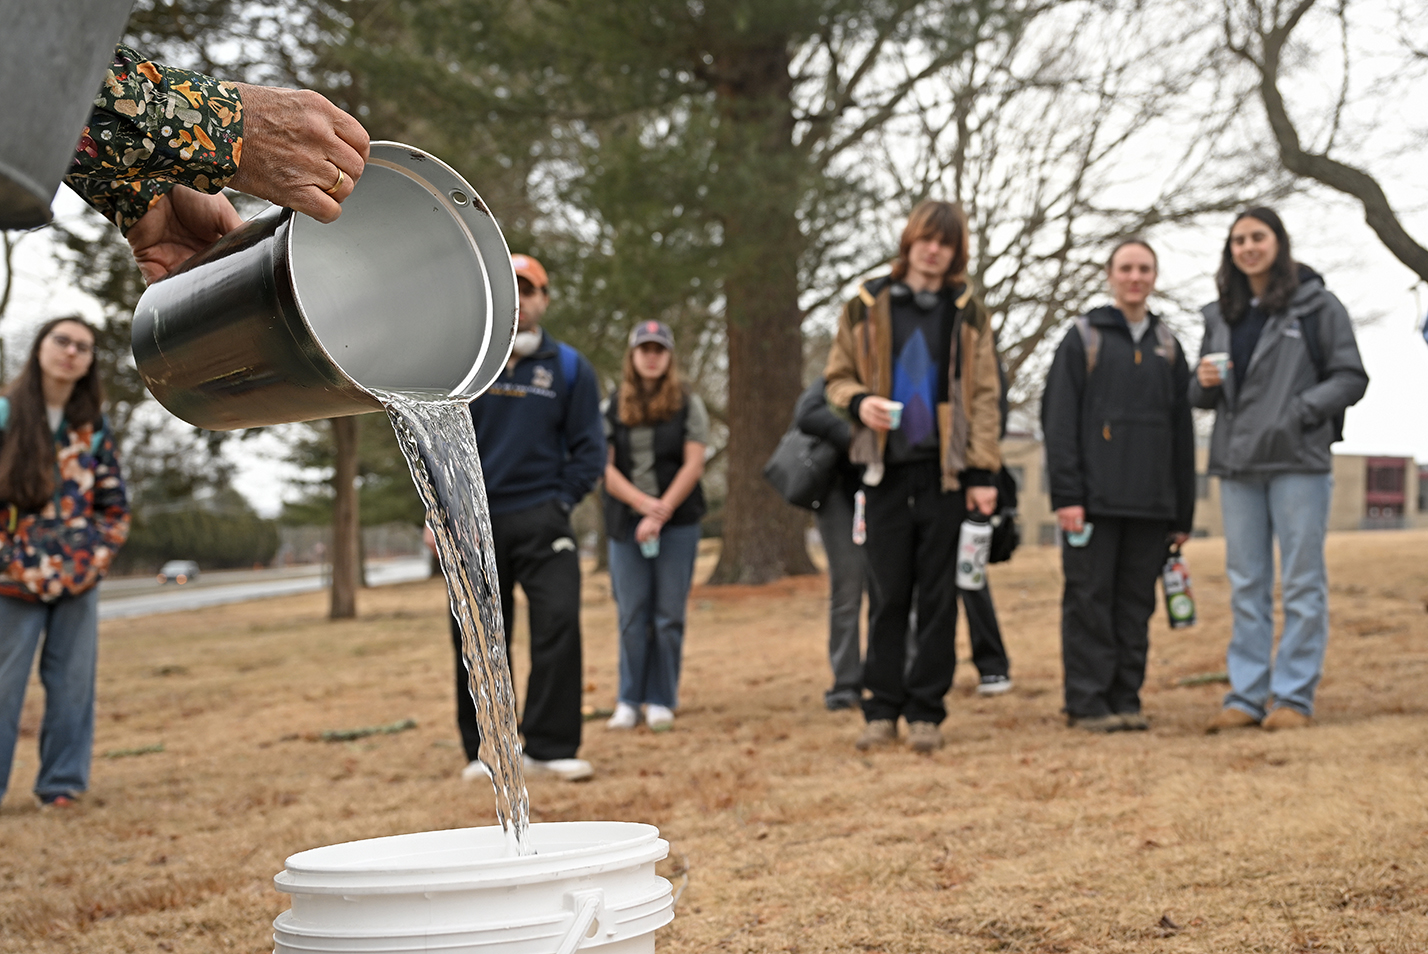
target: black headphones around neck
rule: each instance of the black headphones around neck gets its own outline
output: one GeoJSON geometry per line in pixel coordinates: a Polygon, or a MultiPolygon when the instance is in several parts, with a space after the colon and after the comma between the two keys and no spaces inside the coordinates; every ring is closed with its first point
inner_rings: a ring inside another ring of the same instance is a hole
{"type": "Polygon", "coordinates": [[[911,301],[920,311],[929,312],[937,307],[941,298],[941,292],[924,290],[914,293],[908,285],[902,282],[894,282],[889,289],[891,300],[899,302],[911,301]]]}

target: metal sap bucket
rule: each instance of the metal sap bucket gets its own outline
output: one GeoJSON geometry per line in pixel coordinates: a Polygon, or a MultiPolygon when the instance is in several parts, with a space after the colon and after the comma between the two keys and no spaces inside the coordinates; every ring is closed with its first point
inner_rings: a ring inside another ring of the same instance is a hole
{"type": "Polygon", "coordinates": [[[344,201],[340,218],[329,226],[279,207],[261,213],[146,290],[135,310],[131,341],[138,369],[153,396],[177,417],[202,428],[223,430],[358,414],[381,409],[370,388],[412,391],[469,399],[481,394],[502,372],[514,339],[518,306],[515,278],[507,246],[496,222],[472,188],[454,170],[425,152],[398,143],[376,142],[356,190],[344,201]]]}
{"type": "Polygon", "coordinates": [[[101,82],[129,16],[132,0],[0,0],[0,89],[5,93],[0,105],[0,229],[29,228],[49,223],[51,202],[70,163],[101,82]]]}

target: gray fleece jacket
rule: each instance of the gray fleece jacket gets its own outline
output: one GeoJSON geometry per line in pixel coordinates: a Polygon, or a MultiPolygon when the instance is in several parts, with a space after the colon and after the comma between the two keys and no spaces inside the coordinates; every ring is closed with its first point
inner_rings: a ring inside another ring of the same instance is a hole
{"type": "MultiPolygon", "coordinates": [[[[1237,394],[1232,372],[1220,386],[1203,388],[1193,373],[1188,390],[1191,406],[1217,411],[1210,444],[1209,473],[1223,478],[1295,472],[1320,473],[1332,471],[1333,417],[1362,398],[1368,384],[1348,314],[1338,299],[1324,287],[1323,278],[1304,267],[1300,285],[1288,308],[1270,316],[1256,345],[1237,394]],[[1321,380],[1304,340],[1302,320],[1314,313],[1327,375],[1321,380]]],[[[1230,351],[1230,330],[1215,301],[1201,309],[1206,323],[1200,355],[1230,351]]]]}

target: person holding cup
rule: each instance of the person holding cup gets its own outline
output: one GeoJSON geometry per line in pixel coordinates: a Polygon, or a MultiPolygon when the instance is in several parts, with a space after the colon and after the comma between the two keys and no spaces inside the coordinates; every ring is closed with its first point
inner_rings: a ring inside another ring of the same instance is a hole
{"type": "Polygon", "coordinates": [[[1347,312],[1316,272],[1291,258],[1289,236],[1276,212],[1257,207],[1237,215],[1224,245],[1217,277],[1218,299],[1202,308],[1205,324],[1199,366],[1188,392],[1194,406],[1217,411],[1209,449],[1209,474],[1219,476],[1233,623],[1226,663],[1231,689],[1206,732],[1261,726],[1269,731],[1310,726],[1328,638],[1328,581],[1323,553],[1332,491],[1332,443],[1339,439],[1343,411],[1363,397],[1368,383],[1347,312]],[[1276,539],[1279,547],[1284,623],[1277,654],[1274,650],[1273,595],[1276,539]]]}
{"type": "Polygon", "coordinates": [[[1148,624],[1156,603],[1155,582],[1166,560],[1169,542],[1183,543],[1192,527],[1195,492],[1193,423],[1187,394],[1189,367],[1177,340],[1148,305],[1158,273],[1156,254],[1144,240],[1129,237],[1114,248],[1107,262],[1107,282],[1114,302],[1079,317],[1056,350],[1042,397],[1042,420],[1051,498],[1063,536],[1062,640],[1065,708],[1069,726],[1095,733],[1149,728],[1139,703],[1148,652],[1148,624]]]}
{"type": "Polygon", "coordinates": [[[631,333],[618,391],[605,403],[604,426],[609,448],[602,495],[607,534],[611,586],[617,606],[620,634],[618,701],[607,727],[623,731],[637,726],[642,706],[647,725],[655,732],[671,729],[677,707],[687,604],[701,533],[700,521],[706,509],[701,483],[709,428],[709,415],[700,397],[685,386],[678,371],[672,332],[663,322],[650,320],[639,323],[631,333]]]}
{"type": "Polygon", "coordinates": [[[892,745],[898,740],[897,720],[906,719],[910,747],[927,754],[945,744],[940,728],[947,715],[944,698],[953,681],[957,588],[955,582],[956,549],[961,522],[973,509],[989,516],[996,508],[995,474],[1000,468],[1000,379],[990,320],[968,282],[969,243],[966,218],[959,205],[928,200],[915,207],[904,229],[891,273],[865,283],[843,309],[825,372],[828,403],[852,419],[849,460],[864,465],[866,539],[864,545],[872,606],[863,676],[865,729],[855,744],[859,751],[892,745]],[[907,667],[909,621],[915,593],[917,613],[913,663],[907,667]]]}

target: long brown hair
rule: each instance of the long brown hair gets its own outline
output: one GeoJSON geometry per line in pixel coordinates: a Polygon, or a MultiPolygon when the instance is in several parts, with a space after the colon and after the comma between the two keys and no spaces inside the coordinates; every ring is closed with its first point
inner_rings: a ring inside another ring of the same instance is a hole
{"type": "Polygon", "coordinates": [[[892,267],[892,277],[899,282],[905,278],[909,269],[909,255],[911,247],[916,241],[936,237],[954,249],[952,261],[943,277],[945,281],[965,281],[969,257],[968,227],[965,214],[959,204],[933,200],[925,200],[917,205],[909,217],[900,240],[898,256],[892,267]]]}
{"type": "Polygon", "coordinates": [[[652,388],[647,386],[635,368],[633,355],[636,348],[627,348],[623,361],[622,377],[618,392],[618,416],[621,423],[628,427],[649,426],[667,421],[682,409],[685,399],[684,387],[678,370],[676,354],[671,350],[669,367],[661,378],[652,388]]]}
{"type": "MultiPolygon", "coordinates": [[[[1293,299],[1299,284],[1299,270],[1291,255],[1290,239],[1281,219],[1273,210],[1266,207],[1257,207],[1239,213],[1232,223],[1230,232],[1244,218],[1252,218],[1267,226],[1276,236],[1278,247],[1277,255],[1270,267],[1268,284],[1259,302],[1267,314],[1273,314],[1285,310],[1293,299]]],[[[1227,235],[1217,276],[1217,286],[1221,316],[1227,323],[1234,324],[1244,317],[1249,310],[1252,293],[1248,278],[1233,261],[1231,236],[1227,235]]]]}
{"type": "MultiPolygon", "coordinates": [[[[54,434],[49,425],[43,391],[39,352],[44,340],[61,324],[71,322],[86,327],[97,341],[97,330],[81,317],[73,316],[50,320],[41,327],[35,338],[21,374],[3,391],[9,402],[9,413],[0,448],[0,501],[28,511],[41,509],[51,498],[55,489],[55,467],[56,455],[54,434]]],[[[65,420],[74,428],[90,424],[100,426],[103,395],[96,356],[92,355],[88,372],[77,381],[64,409],[65,420]]]]}

